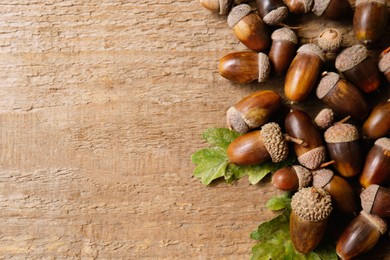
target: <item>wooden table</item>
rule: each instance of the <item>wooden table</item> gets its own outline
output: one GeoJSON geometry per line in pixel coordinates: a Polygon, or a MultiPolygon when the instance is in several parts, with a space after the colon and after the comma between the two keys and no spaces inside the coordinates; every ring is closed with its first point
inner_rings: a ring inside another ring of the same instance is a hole
{"type": "MultiPolygon", "coordinates": [[[[1,159],[0,190],[0,256],[5,259],[113,259],[248,259],[254,241],[249,238],[250,231],[275,214],[265,208],[265,202],[277,192],[268,181],[252,186],[245,178],[230,186],[220,181],[206,188],[192,175],[194,168],[189,156],[198,149],[206,146],[200,134],[209,127],[225,127],[225,110],[244,96],[256,90],[274,88],[282,93],[282,78],[273,78],[265,84],[254,83],[245,85],[232,84],[218,75],[218,58],[230,52],[246,49],[233,35],[226,23],[226,18],[211,14],[200,6],[197,0],[120,1],[46,0],[10,0],[0,2],[0,135],[1,159]]],[[[338,24],[307,15],[289,19],[290,25],[297,26],[306,21],[308,25],[297,30],[302,43],[315,40],[320,29],[330,26],[339,26],[346,36],[343,46],[355,43],[350,23],[338,24]]],[[[388,240],[377,252],[376,259],[389,259],[390,250],[388,240]]],[[[321,103],[314,98],[303,105],[312,108],[312,114],[320,109],[321,103]]],[[[389,34],[379,48],[384,48],[389,42],[389,34]]]]}

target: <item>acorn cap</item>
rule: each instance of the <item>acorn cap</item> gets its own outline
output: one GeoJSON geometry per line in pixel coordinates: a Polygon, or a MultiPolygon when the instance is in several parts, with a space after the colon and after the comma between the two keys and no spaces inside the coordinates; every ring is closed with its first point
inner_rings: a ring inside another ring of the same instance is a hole
{"type": "Polygon", "coordinates": [[[337,29],[331,28],[327,28],[319,34],[318,40],[318,44],[321,49],[326,52],[335,52],[340,48],[342,41],[342,35],[337,29]]]}
{"type": "Polygon", "coordinates": [[[297,53],[301,53],[301,52],[314,54],[315,55],[319,57],[324,63],[325,61],[325,55],[321,48],[318,45],[314,44],[303,44],[297,51],[297,53]]]}
{"type": "Polygon", "coordinates": [[[327,129],[324,134],[324,138],[327,143],[334,143],[351,142],[355,141],[359,139],[359,134],[357,129],[354,125],[345,123],[341,123],[343,124],[336,124],[327,129]]]}
{"type": "Polygon", "coordinates": [[[364,211],[368,213],[370,213],[372,209],[375,199],[376,196],[379,190],[380,186],[376,184],[372,184],[363,191],[360,195],[361,201],[361,205],[364,211]]]}
{"type": "Polygon", "coordinates": [[[270,73],[271,68],[269,59],[267,55],[263,53],[259,53],[258,56],[258,70],[259,68],[258,82],[264,82],[268,80],[270,73]]]}
{"type": "Polygon", "coordinates": [[[292,210],[300,217],[308,221],[316,222],[327,219],[332,212],[332,208],[331,197],[328,192],[321,188],[309,187],[308,188],[304,188],[295,193],[292,198],[291,205],[292,210]]]}
{"type": "Polygon", "coordinates": [[[229,27],[233,27],[243,18],[252,12],[251,8],[249,5],[245,4],[240,4],[240,5],[233,7],[228,16],[227,21],[229,27]]]}
{"type": "Polygon", "coordinates": [[[345,49],[338,55],[335,62],[335,66],[339,71],[343,72],[348,70],[354,67],[359,64],[368,57],[368,52],[366,47],[358,44],[345,49]]]}
{"type": "Polygon", "coordinates": [[[324,13],[327,8],[328,8],[329,4],[332,0],[314,0],[314,2],[313,6],[312,11],[315,15],[320,16],[324,13]]]}
{"type": "Polygon", "coordinates": [[[301,188],[308,187],[312,182],[312,176],[311,172],[307,169],[299,165],[293,165],[292,167],[296,173],[298,178],[299,185],[298,189],[303,189],[301,188]]]}
{"type": "Polygon", "coordinates": [[[356,0],[355,6],[357,6],[364,3],[375,3],[383,5],[386,5],[386,0],[356,0]]]}
{"type": "Polygon", "coordinates": [[[280,127],[277,123],[272,122],[266,124],[262,126],[260,133],[263,143],[267,150],[273,162],[278,162],[282,161],[287,158],[288,154],[288,146],[285,140],[280,127]]]}
{"type": "Polygon", "coordinates": [[[271,35],[271,39],[275,41],[289,41],[294,43],[295,44],[299,43],[295,32],[290,29],[286,27],[284,27],[274,31],[271,35]]]}
{"type": "Polygon", "coordinates": [[[233,3],[233,0],[219,0],[219,4],[220,8],[219,7],[220,13],[219,11],[220,15],[226,15],[228,14],[231,7],[233,3]]]}
{"type": "Polygon", "coordinates": [[[250,129],[248,125],[243,118],[238,110],[233,106],[227,110],[226,115],[227,120],[227,124],[229,128],[234,130],[237,132],[241,133],[245,133],[249,131],[250,129]]]}
{"type": "Polygon", "coordinates": [[[364,211],[361,211],[360,214],[364,216],[367,220],[377,228],[382,235],[386,232],[387,228],[387,224],[385,220],[376,215],[368,213],[364,211]]]}
{"type": "Polygon", "coordinates": [[[374,145],[376,145],[382,148],[383,150],[390,151],[390,138],[382,137],[384,138],[381,138],[375,141],[374,145]]]}
{"type": "Polygon", "coordinates": [[[315,124],[321,129],[326,129],[330,127],[333,123],[334,119],[334,113],[332,109],[328,108],[324,108],[318,113],[314,120],[315,124]]]}
{"type": "Polygon", "coordinates": [[[313,186],[317,188],[322,188],[324,187],[330,182],[334,175],[334,173],[332,170],[326,169],[318,169],[320,170],[313,171],[313,186]]]}
{"type": "Polygon", "coordinates": [[[390,71],[390,49],[389,51],[382,56],[381,56],[378,66],[380,71],[384,73],[388,71],[389,69],[390,71]]]}
{"type": "Polygon", "coordinates": [[[326,157],[326,150],[324,146],[320,146],[320,147],[315,148],[301,155],[297,158],[300,164],[304,166],[309,169],[314,169],[318,168],[325,159],[326,157]]]}
{"type": "Polygon", "coordinates": [[[281,22],[288,17],[288,8],[285,6],[281,6],[273,10],[263,17],[263,21],[267,24],[270,25],[275,25],[281,22]]]}
{"type": "Polygon", "coordinates": [[[340,79],[340,78],[339,74],[332,72],[327,72],[323,78],[321,80],[316,90],[316,94],[319,99],[321,99],[328,94],[331,89],[335,86],[340,79]]]}

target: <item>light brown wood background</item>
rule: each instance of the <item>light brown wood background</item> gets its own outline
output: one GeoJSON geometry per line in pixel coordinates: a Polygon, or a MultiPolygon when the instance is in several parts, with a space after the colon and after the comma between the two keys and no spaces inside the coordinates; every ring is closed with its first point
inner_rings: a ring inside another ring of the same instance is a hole
{"type": "MultiPolygon", "coordinates": [[[[210,13],[199,5],[198,0],[99,0],[7,0],[0,3],[0,258],[8,259],[248,259],[253,242],[248,235],[261,223],[274,215],[265,208],[265,202],[276,192],[268,182],[250,186],[246,178],[229,187],[222,182],[206,187],[191,175],[195,167],[190,161],[190,155],[198,149],[205,146],[200,135],[207,127],[225,127],[225,109],[242,97],[258,89],[274,88],[280,91],[282,78],[274,79],[264,84],[235,85],[220,77],[217,71],[218,59],[229,52],[246,49],[234,37],[224,18],[210,13]]],[[[320,30],[328,26],[339,26],[346,35],[344,46],[351,45],[354,41],[350,23],[337,24],[308,15],[291,19],[287,22],[296,27],[306,21],[308,25],[297,30],[302,42],[314,41],[320,30]]],[[[311,114],[318,110],[320,102],[313,98],[304,105],[313,108],[311,114]]],[[[386,242],[378,257],[390,254],[386,242]]]]}

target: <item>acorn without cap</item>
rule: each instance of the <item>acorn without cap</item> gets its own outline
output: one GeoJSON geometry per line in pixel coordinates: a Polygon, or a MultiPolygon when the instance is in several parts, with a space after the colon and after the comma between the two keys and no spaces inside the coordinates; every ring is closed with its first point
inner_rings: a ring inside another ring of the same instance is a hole
{"type": "Polygon", "coordinates": [[[234,33],[239,40],[246,46],[250,49],[257,52],[262,51],[268,48],[270,44],[270,38],[268,34],[268,30],[266,25],[260,17],[256,13],[252,12],[251,7],[246,4],[241,4],[234,7],[229,14],[227,19],[228,25],[232,28],[234,33]]]}
{"type": "Polygon", "coordinates": [[[385,102],[383,102],[375,106],[371,113],[366,120],[363,125],[363,137],[371,139],[377,139],[385,136],[390,133],[390,99],[385,102]]]}
{"type": "Polygon", "coordinates": [[[380,56],[379,64],[378,65],[379,69],[385,76],[388,82],[390,83],[390,47],[389,47],[383,51],[382,52],[380,56]]]}
{"type": "Polygon", "coordinates": [[[284,2],[281,0],[256,0],[257,8],[258,12],[260,16],[266,24],[271,25],[276,25],[280,23],[285,19],[287,18],[288,14],[288,9],[284,2]]]}
{"type": "Polygon", "coordinates": [[[374,184],[368,187],[360,194],[361,202],[362,207],[365,212],[373,214],[383,218],[387,218],[390,217],[390,189],[374,184]]]}
{"type": "Polygon", "coordinates": [[[262,126],[261,130],[250,132],[241,136],[236,139],[228,146],[227,153],[230,162],[239,165],[250,165],[259,164],[270,159],[274,162],[279,162],[285,160],[288,154],[288,147],[280,128],[278,124],[271,122],[273,123],[268,123],[262,126]]]}
{"type": "Polygon", "coordinates": [[[324,130],[328,128],[333,124],[334,120],[334,113],[332,109],[328,108],[324,108],[318,113],[314,120],[315,124],[321,129],[324,130]]]}
{"type": "Polygon", "coordinates": [[[221,15],[227,15],[233,5],[234,0],[199,0],[201,5],[205,8],[213,12],[218,13],[221,15]]]}
{"type": "Polygon", "coordinates": [[[219,62],[219,73],[225,78],[234,82],[241,83],[248,83],[256,80],[259,82],[264,82],[268,80],[271,68],[268,56],[263,53],[259,53],[248,51],[243,51],[241,52],[236,52],[228,54],[221,58],[219,62]]]}
{"type": "Polygon", "coordinates": [[[296,191],[309,186],[312,182],[312,173],[307,169],[299,165],[294,165],[290,167],[285,167],[278,170],[273,174],[272,178],[272,182],[275,187],[280,190],[287,191],[296,191]]]}
{"type": "Polygon", "coordinates": [[[350,116],[355,119],[362,120],[367,117],[369,111],[369,107],[361,92],[352,84],[346,80],[341,78],[337,73],[331,72],[325,72],[316,90],[316,96],[320,99],[328,106],[338,115],[343,117],[350,116]]]}
{"type": "Polygon", "coordinates": [[[310,12],[312,8],[313,4],[313,0],[284,0],[284,1],[288,8],[291,13],[296,14],[302,14],[310,12]]]}
{"type": "Polygon", "coordinates": [[[274,91],[270,90],[262,90],[251,94],[245,97],[233,106],[228,109],[226,114],[228,127],[240,133],[245,133],[252,129],[259,127],[267,122],[272,114],[274,114],[281,105],[281,98],[279,94],[274,91]]]}
{"type": "Polygon", "coordinates": [[[353,12],[350,4],[348,0],[314,0],[314,2],[312,10],[315,15],[324,17],[324,18],[333,20],[346,19],[351,17],[353,12]]]}
{"type": "Polygon", "coordinates": [[[290,217],[290,235],[295,249],[301,253],[306,254],[312,251],[320,242],[325,232],[328,220],[332,210],[331,196],[324,190],[320,188],[310,187],[308,188],[304,188],[295,193],[292,198],[291,205],[292,210],[290,217]]]}
{"type": "Polygon", "coordinates": [[[346,79],[361,89],[363,92],[370,93],[376,90],[380,85],[380,78],[379,71],[376,64],[374,62],[368,55],[368,52],[366,47],[362,45],[354,45],[348,48],[347,48],[340,53],[336,58],[335,65],[338,71],[342,72],[346,79]]]}

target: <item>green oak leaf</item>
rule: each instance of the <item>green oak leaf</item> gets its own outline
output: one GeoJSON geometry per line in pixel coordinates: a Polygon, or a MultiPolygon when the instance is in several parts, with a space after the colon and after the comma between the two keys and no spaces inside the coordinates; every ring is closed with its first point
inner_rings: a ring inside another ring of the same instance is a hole
{"type": "Polygon", "coordinates": [[[272,197],[267,203],[266,206],[269,210],[277,211],[275,210],[288,209],[290,210],[291,198],[291,197],[289,193],[285,193],[284,195],[272,197]]]}
{"type": "Polygon", "coordinates": [[[234,131],[230,130],[226,128],[210,128],[206,130],[205,130],[202,135],[203,139],[213,146],[216,146],[227,149],[227,148],[232,141],[241,135],[241,134],[238,133],[234,131]]]}

